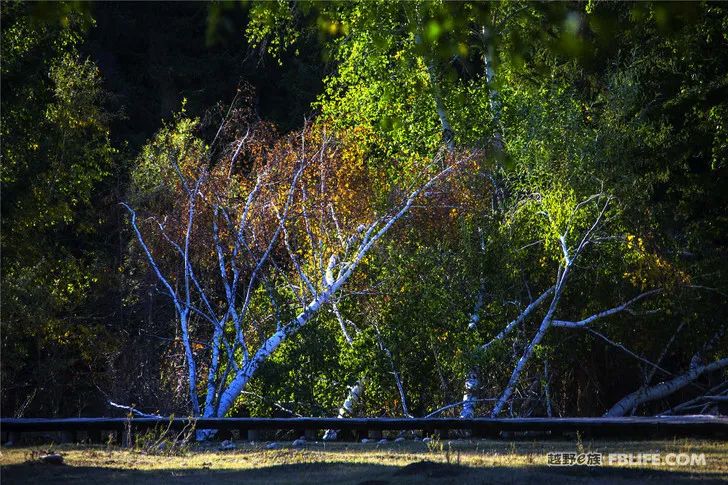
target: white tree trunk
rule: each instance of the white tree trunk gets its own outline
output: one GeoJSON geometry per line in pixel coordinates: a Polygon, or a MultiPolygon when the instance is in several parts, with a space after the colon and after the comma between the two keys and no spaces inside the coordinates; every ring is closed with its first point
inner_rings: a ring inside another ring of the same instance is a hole
{"type": "Polygon", "coordinates": [[[517,384],[521,374],[534,352],[536,346],[540,344],[551,325],[553,317],[559,302],[570,272],[572,260],[567,257],[564,269],[557,279],[557,283],[554,290],[554,295],[549,308],[541,323],[540,327],[530,343],[517,363],[506,387],[493,409],[491,413],[491,417],[497,417],[510,398],[517,384]]]}
{"type": "MultiPolygon", "coordinates": [[[[344,402],[339,410],[337,418],[342,419],[348,417],[353,416],[361,398],[361,396],[364,390],[365,379],[361,377],[354,386],[350,387],[349,392],[344,402]]],[[[332,428],[325,431],[323,438],[324,441],[335,441],[338,437],[338,432],[332,428]]]]}
{"type": "MultiPolygon", "coordinates": [[[[475,409],[477,402],[477,391],[480,385],[476,369],[471,369],[465,379],[465,389],[463,397],[463,405],[460,416],[462,418],[471,418],[475,417],[475,409]]],[[[479,313],[484,302],[485,292],[484,282],[481,279],[481,284],[474,307],[469,320],[468,328],[471,332],[475,330],[479,321],[479,313]]],[[[484,244],[481,239],[481,249],[485,251],[484,244]]]]}
{"type": "Polygon", "coordinates": [[[499,97],[499,93],[495,85],[495,73],[492,60],[494,56],[492,45],[487,46],[488,52],[483,54],[483,59],[485,67],[486,81],[488,89],[488,95],[490,107],[493,117],[495,128],[493,135],[493,147],[496,153],[502,153],[504,148],[501,121],[501,105],[499,97]]]}
{"type": "Polygon", "coordinates": [[[480,386],[480,383],[475,370],[472,369],[465,382],[465,393],[463,397],[463,405],[460,417],[465,419],[474,418],[476,415],[475,409],[477,402],[477,391],[480,386]]]}
{"type": "Polygon", "coordinates": [[[433,62],[428,65],[428,72],[430,79],[438,117],[441,125],[443,141],[450,152],[454,151],[455,147],[455,133],[448,119],[447,112],[443,103],[441,91],[433,62]]]}
{"type": "Polygon", "coordinates": [[[538,308],[553,291],[555,287],[552,286],[539,296],[536,300],[529,304],[526,308],[517,318],[512,321],[495,337],[487,343],[481,346],[482,351],[486,350],[497,341],[499,341],[506,337],[515,327],[521,323],[537,308],[538,308]]]}

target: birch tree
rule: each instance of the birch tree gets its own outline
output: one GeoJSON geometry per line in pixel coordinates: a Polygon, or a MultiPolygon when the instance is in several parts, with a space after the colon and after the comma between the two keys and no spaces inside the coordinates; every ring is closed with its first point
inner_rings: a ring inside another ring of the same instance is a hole
{"type": "Polygon", "coordinates": [[[496,402],[490,414],[494,417],[498,416],[512,397],[524,371],[530,362],[536,350],[552,327],[569,328],[587,328],[596,321],[621,312],[630,311],[634,304],[661,291],[656,289],[643,292],[620,304],[577,321],[563,320],[557,317],[559,307],[571,276],[577,268],[576,264],[587,248],[614,237],[605,232],[605,228],[608,211],[615,201],[606,193],[599,193],[574,204],[570,209],[564,210],[564,205],[568,206],[568,197],[563,202],[564,194],[558,193],[545,196],[536,195],[535,204],[539,208],[536,215],[545,221],[547,230],[545,244],[550,239],[559,249],[561,254],[558,263],[554,284],[546,289],[509,323],[491,340],[482,346],[482,350],[486,350],[496,342],[502,340],[516,328],[529,320],[537,309],[548,301],[545,313],[540,317],[538,327],[515,364],[507,383],[496,402]],[[590,214],[594,217],[590,222],[586,217],[590,214]]]}
{"type": "Polygon", "coordinates": [[[312,320],[325,305],[332,303],[375,245],[435,183],[453,171],[461,163],[441,152],[423,170],[424,176],[411,180],[410,188],[389,195],[389,208],[377,211],[368,200],[356,200],[372,187],[364,184],[351,189],[349,167],[342,163],[352,151],[319,125],[310,127],[270,144],[253,144],[254,136],[232,142],[226,152],[232,158],[211,164],[199,163],[190,170],[171,156],[171,170],[177,177],[180,194],[172,214],[142,218],[130,204],[123,204],[129,213],[131,225],[151,269],[174,305],[185,355],[191,410],[194,416],[224,417],[251,379],[272,353],[312,320]],[[237,174],[230,166],[243,159],[253,162],[248,174],[237,174]],[[192,332],[197,340],[205,340],[209,351],[203,356],[194,350],[192,332]],[[161,263],[160,253],[169,251],[167,267],[161,263]],[[347,198],[346,187],[353,191],[347,198]]]}

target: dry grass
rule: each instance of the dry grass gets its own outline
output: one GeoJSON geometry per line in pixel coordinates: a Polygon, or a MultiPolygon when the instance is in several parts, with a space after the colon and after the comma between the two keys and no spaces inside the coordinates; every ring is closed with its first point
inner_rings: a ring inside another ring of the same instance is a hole
{"type": "Polygon", "coordinates": [[[44,447],[8,448],[2,450],[0,475],[3,485],[15,483],[170,483],[235,483],[258,484],[285,483],[337,483],[369,484],[433,482],[437,483],[538,482],[555,483],[585,481],[600,483],[660,481],[675,482],[702,480],[728,481],[728,442],[689,440],[625,442],[615,441],[530,441],[452,440],[427,443],[409,441],[384,445],[353,443],[311,443],[302,448],[292,448],[289,442],[283,442],[279,450],[265,450],[265,444],[239,443],[237,450],[222,452],[202,446],[179,455],[162,457],[114,447],[57,445],[54,450],[63,455],[66,465],[58,466],[37,463],[34,459],[44,447]],[[669,467],[656,465],[619,467],[614,466],[588,467],[547,467],[547,452],[570,452],[633,453],[705,453],[706,467],[669,467]]]}

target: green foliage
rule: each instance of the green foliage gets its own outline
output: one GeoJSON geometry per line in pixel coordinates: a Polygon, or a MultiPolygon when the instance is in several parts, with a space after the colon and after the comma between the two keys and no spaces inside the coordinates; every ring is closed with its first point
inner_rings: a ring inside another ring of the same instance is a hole
{"type": "Polygon", "coordinates": [[[78,387],[80,395],[88,392],[92,382],[83,382],[82,372],[97,372],[104,355],[114,347],[104,327],[97,319],[111,293],[113,266],[100,235],[109,221],[93,207],[109,203],[106,182],[112,171],[112,162],[115,152],[109,141],[108,123],[111,115],[102,107],[105,97],[97,67],[77,53],[76,46],[87,23],[85,19],[71,12],[60,24],[40,22],[28,13],[29,5],[3,3],[2,170],[2,209],[3,381],[13,389],[10,412],[21,413],[40,391],[45,395],[39,408],[50,414],[76,400],[63,395],[64,381],[78,387]]]}
{"type": "Polygon", "coordinates": [[[142,203],[157,199],[157,202],[168,201],[175,193],[175,189],[179,183],[179,177],[170,161],[176,163],[182,172],[187,174],[196,170],[205,158],[208,149],[199,137],[199,119],[191,119],[185,115],[185,102],[183,101],[182,108],[170,123],[165,123],[150,141],[142,147],[131,172],[132,202],[142,203]]]}

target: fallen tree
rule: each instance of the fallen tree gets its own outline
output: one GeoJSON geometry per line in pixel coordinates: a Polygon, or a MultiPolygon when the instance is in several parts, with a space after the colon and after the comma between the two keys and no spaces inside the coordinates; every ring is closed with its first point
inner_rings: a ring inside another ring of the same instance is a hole
{"type": "Polygon", "coordinates": [[[697,379],[703,374],[719,370],[728,367],[728,358],[722,358],[709,364],[693,367],[689,371],[670,380],[662,382],[653,386],[642,388],[626,396],[610,408],[604,415],[606,417],[621,417],[637,406],[645,403],[669,396],[697,379]]]}

